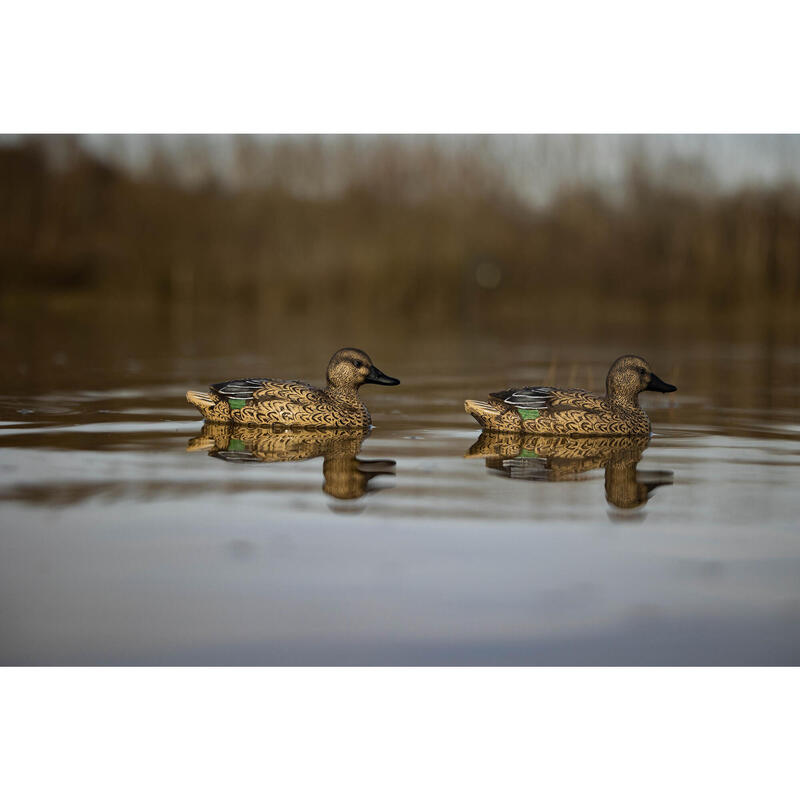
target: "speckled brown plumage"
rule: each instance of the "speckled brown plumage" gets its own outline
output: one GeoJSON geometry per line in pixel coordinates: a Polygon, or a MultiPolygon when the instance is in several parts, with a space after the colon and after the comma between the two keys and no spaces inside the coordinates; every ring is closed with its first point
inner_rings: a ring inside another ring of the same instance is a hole
{"type": "Polygon", "coordinates": [[[231,422],[242,425],[274,426],[288,428],[322,429],[335,428],[365,430],[371,425],[371,417],[357,390],[365,383],[395,385],[400,382],[386,375],[376,368],[367,354],[355,348],[345,348],[336,352],[330,359],[327,370],[327,385],[323,390],[295,380],[258,379],[254,378],[233,380],[213,385],[208,393],[189,391],[186,396],[188,401],[200,410],[206,419],[213,422],[231,422]]]}
{"type": "Polygon", "coordinates": [[[233,463],[254,462],[273,463],[323,458],[323,492],[339,499],[356,499],[369,491],[368,482],[377,475],[392,475],[395,462],[390,460],[369,460],[356,458],[368,433],[341,429],[286,429],[278,431],[271,428],[223,423],[205,422],[201,434],[191,439],[187,447],[189,451],[207,450],[210,455],[233,463]]]}
{"type": "Polygon", "coordinates": [[[600,397],[579,389],[558,389],[550,387],[529,387],[507,390],[490,395],[487,402],[467,400],[464,407],[485,430],[526,433],[555,436],[647,436],[650,432],[650,420],[637,402],[639,393],[646,390],[666,392],[674,391],[675,387],[665,383],[654,374],[645,360],[637,356],[622,356],[611,365],[606,382],[606,397],[600,397]]]}

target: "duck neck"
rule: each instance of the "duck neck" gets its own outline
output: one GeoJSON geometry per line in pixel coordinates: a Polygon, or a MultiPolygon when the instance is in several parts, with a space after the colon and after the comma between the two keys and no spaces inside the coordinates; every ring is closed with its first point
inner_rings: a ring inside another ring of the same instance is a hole
{"type": "Polygon", "coordinates": [[[638,392],[622,391],[620,389],[613,387],[607,381],[606,392],[606,398],[609,403],[613,405],[628,409],[639,409],[638,392]]]}
{"type": "Polygon", "coordinates": [[[326,389],[327,395],[336,401],[349,406],[358,407],[362,404],[358,392],[358,387],[353,386],[341,387],[328,382],[326,389]]]}

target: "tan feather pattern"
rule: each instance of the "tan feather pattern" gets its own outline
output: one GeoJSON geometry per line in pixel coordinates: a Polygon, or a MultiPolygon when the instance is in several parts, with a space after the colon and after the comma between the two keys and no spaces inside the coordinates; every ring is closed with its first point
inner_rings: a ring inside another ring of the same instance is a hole
{"type": "Polygon", "coordinates": [[[646,435],[650,433],[650,420],[640,407],[630,408],[610,404],[605,399],[584,393],[573,395],[560,390],[557,394],[559,406],[545,408],[536,419],[524,419],[516,408],[494,411],[496,404],[491,404],[493,413],[476,401],[465,401],[465,410],[473,416],[484,429],[508,432],[520,432],[545,435],[606,436],[629,436],[646,435]]]}
{"type": "Polygon", "coordinates": [[[353,430],[365,430],[371,426],[371,416],[358,394],[359,387],[366,382],[396,385],[398,381],[385,375],[375,368],[367,354],[355,348],[343,348],[333,355],[328,364],[326,389],[319,389],[301,381],[248,378],[222,382],[211,387],[210,393],[187,392],[187,400],[198,409],[206,420],[214,422],[232,422],[236,424],[296,429],[318,429],[339,428],[353,430]]]}
{"type": "Polygon", "coordinates": [[[322,392],[309,384],[298,381],[289,380],[283,381],[265,380],[262,387],[254,392],[253,397],[254,402],[263,402],[274,399],[286,401],[303,405],[313,404],[319,401],[322,392]]]}
{"type": "Polygon", "coordinates": [[[371,418],[364,404],[360,402],[355,406],[333,401],[324,392],[319,392],[313,401],[276,398],[248,401],[243,408],[231,410],[231,418],[236,424],[255,425],[275,425],[290,428],[340,428],[361,429],[368,428],[371,423],[371,418]]]}
{"type": "Polygon", "coordinates": [[[465,400],[465,409],[486,430],[544,435],[595,436],[648,436],[651,429],[649,418],[639,405],[638,394],[643,390],[674,391],[673,387],[653,375],[646,361],[636,356],[623,356],[616,360],[609,370],[606,382],[607,394],[601,397],[579,389],[554,389],[547,387],[529,387],[525,389],[512,389],[489,396],[488,402],[465,400]]]}
{"type": "Polygon", "coordinates": [[[526,433],[537,434],[562,435],[566,432],[575,436],[631,436],[646,435],[650,433],[650,421],[644,411],[639,408],[614,407],[600,398],[595,398],[596,402],[588,403],[584,407],[581,403],[569,408],[549,410],[536,419],[521,420],[521,430],[526,433]]]}
{"type": "Polygon", "coordinates": [[[559,409],[562,407],[582,410],[587,411],[595,411],[603,413],[609,411],[609,404],[605,399],[584,390],[576,389],[559,390],[555,389],[550,393],[549,407],[554,410],[559,409]]]}

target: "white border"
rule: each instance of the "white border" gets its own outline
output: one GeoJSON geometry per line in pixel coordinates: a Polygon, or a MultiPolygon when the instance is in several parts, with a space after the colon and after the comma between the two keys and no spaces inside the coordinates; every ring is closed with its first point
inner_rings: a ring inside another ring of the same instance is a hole
{"type": "Polygon", "coordinates": [[[105,3],[83,0],[68,3],[31,0],[4,7],[0,63],[4,87],[0,130],[8,132],[797,132],[800,115],[795,98],[797,12],[790,2],[634,2],[492,2],[334,2],[169,2],[105,3]]]}
{"type": "MultiPolygon", "coordinates": [[[[5,132],[438,132],[786,132],[799,130],[796,96],[796,12],[790,3],[542,3],[477,2],[335,3],[81,2],[29,2],[4,6],[0,65],[4,84],[0,129],[5,132]]],[[[9,797],[250,797],[530,797],[787,797],[796,793],[794,731],[798,702],[796,670],[526,670],[6,670],[2,672],[4,784],[9,797]]]]}
{"type": "Polygon", "coordinates": [[[796,796],[796,721],[800,705],[796,670],[787,669],[276,669],[52,669],[3,671],[4,706],[2,743],[6,797],[154,798],[203,797],[350,798],[625,798],[779,798],[796,796]]]}

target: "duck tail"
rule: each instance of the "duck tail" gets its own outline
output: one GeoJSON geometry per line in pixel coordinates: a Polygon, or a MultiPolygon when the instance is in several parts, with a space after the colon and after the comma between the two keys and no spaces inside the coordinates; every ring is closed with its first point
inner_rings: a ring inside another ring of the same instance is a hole
{"type": "Polygon", "coordinates": [[[487,429],[497,428],[502,415],[502,411],[488,403],[467,399],[464,405],[466,413],[471,414],[482,428],[487,429]]]}
{"type": "Polygon", "coordinates": [[[217,422],[229,422],[231,419],[229,406],[227,401],[218,399],[207,393],[191,391],[187,391],[186,396],[187,401],[198,409],[205,419],[217,422]]]}

